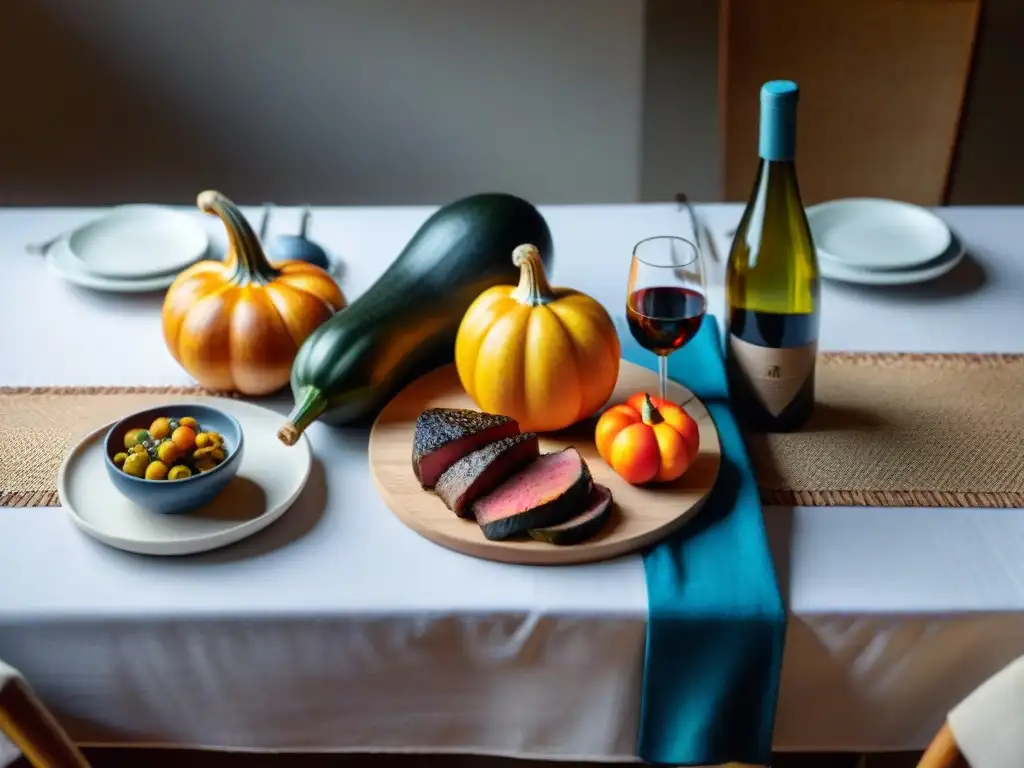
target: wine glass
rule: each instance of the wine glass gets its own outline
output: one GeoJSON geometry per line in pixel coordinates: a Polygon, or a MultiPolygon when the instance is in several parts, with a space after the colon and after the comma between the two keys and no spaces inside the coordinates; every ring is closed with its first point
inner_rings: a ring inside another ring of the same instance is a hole
{"type": "Polygon", "coordinates": [[[706,310],[706,287],[703,264],[698,246],[684,238],[672,236],[656,236],[642,240],[634,246],[627,287],[626,316],[631,333],[638,343],[658,356],[660,395],[662,400],[667,400],[667,359],[669,355],[689,342],[700,329],[706,310]]]}

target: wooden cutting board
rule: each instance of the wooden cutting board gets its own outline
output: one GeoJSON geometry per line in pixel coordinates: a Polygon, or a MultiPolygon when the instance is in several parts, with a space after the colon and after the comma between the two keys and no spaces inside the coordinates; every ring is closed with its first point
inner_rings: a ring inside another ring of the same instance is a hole
{"type": "MultiPolygon", "coordinates": [[[[373,479],[386,505],[404,524],[435,543],[474,557],[508,563],[538,565],[566,565],[605,560],[647,548],[672,533],[699,511],[714,485],[722,459],[718,433],[704,404],[682,386],[670,381],[669,398],[683,405],[699,424],[700,452],[690,469],[674,483],[641,487],[628,485],[599,456],[592,438],[596,419],[590,419],[560,433],[541,436],[541,452],[552,452],[573,444],[589,465],[595,482],[605,485],[612,491],[615,507],[612,518],[600,534],[578,545],[558,546],[526,538],[504,541],[486,540],[476,523],[456,517],[434,493],[422,489],[412,470],[412,446],[416,418],[427,407],[477,408],[461,386],[454,366],[442,367],[408,385],[383,409],[372,428],[369,444],[369,460],[373,479]]],[[[657,374],[623,360],[616,388],[608,405],[624,402],[635,391],[658,392],[657,374]]]]}

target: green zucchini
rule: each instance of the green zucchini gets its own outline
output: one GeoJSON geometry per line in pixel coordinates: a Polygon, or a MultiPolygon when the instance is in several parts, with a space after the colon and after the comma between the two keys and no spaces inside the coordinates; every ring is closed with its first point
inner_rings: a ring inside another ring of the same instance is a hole
{"type": "Polygon", "coordinates": [[[527,201],[509,194],[489,193],[463,198],[437,210],[420,228],[380,279],[357,300],[316,329],[300,347],[290,374],[294,407],[277,437],[290,446],[315,419],[337,426],[368,423],[400,388],[431,369],[453,361],[455,335],[466,309],[483,290],[498,284],[516,284],[520,274],[509,256],[517,246],[528,242],[538,247],[546,269],[552,268],[553,248],[549,226],[536,208],[527,201]]]}

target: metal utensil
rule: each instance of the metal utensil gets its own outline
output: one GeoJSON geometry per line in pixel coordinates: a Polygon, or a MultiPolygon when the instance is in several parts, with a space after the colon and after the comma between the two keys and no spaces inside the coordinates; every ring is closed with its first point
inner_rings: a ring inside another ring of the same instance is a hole
{"type": "Polygon", "coordinates": [[[272,261],[299,260],[313,264],[326,270],[330,270],[330,260],[325,250],[317,244],[310,241],[306,236],[312,213],[310,207],[306,206],[303,210],[299,233],[295,235],[281,235],[273,239],[267,247],[267,253],[272,261]]]}
{"type": "Polygon", "coordinates": [[[73,228],[61,232],[45,240],[26,244],[25,247],[26,252],[33,255],[45,255],[50,248],[58,242],[73,233],[78,228],[73,228]]]}
{"type": "Polygon", "coordinates": [[[700,250],[707,253],[713,262],[718,262],[720,258],[712,234],[699,216],[685,193],[676,193],[675,199],[681,210],[685,209],[689,215],[697,244],[700,250]]]}
{"type": "Polygon", "coordinates": [[[270,219],[272,215],[273,203],[265,202],[263,205],[263,211],[258,233],[258,237],[261,243],[265,242],[268,232],[270,219]]]}

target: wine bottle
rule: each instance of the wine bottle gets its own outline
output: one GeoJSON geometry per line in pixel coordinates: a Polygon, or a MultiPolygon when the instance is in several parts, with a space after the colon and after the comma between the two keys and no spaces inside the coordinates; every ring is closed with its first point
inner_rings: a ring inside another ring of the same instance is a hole
{"type": "Polygon", "coordinates": [[[799,192],[795,161],[796,113],[799,90],[795,82],[781,80],[764,83],[760,96],[759,162],[751,196],[744,211],[729,254],[726,281],[727,324],[726,364],[733,407],[742,422],[753,431],[788,431],[800,427],[812,413],[814,404],[814,374],[818,344],[820,301],[819,274],[816,253],[799,192]]]}

